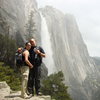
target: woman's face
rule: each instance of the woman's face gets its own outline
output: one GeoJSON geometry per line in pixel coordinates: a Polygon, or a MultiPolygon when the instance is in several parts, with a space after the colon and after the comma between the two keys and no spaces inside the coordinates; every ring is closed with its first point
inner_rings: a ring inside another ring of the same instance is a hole
{"type": "Polygon", "coordinates": [[[29,51],[31,48],[31,44],[29,43],[28,42],[27,46],[26,46],[29,51]]]}

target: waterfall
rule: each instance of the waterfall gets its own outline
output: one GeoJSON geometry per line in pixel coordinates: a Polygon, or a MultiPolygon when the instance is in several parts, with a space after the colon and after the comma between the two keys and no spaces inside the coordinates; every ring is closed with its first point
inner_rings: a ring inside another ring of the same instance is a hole
{"type": "Polygon", "coordinates": [[[55,66],[53,58],[53,54],[51,45],[50,34],[48,30],[48,28],[45,17],[40,13],[41,19],[41,45],[43,48],[46,54],[46,58],[43,59],[43,61],[48,69],[48,74],[50,74],[54,72],[55,72],[55,66]]]}

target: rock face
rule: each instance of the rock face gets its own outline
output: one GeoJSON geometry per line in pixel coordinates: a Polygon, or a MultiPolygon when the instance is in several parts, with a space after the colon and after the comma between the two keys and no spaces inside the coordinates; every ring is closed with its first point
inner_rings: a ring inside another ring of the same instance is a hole
{"type": "MultiPolygon", "coordinates": [[[[36,0],[23,0],[24,5],[25,7],[24,8],[25,16],[26,20],[25,18],[26,25],[28,25],[32,28],[29,30],[33,30],[34,31],[30,32],[31,36],[35,37],[37,39],[37,43],[40,44],[41,39],[40,34],[41,22],[40,24],[41,21],[40,14],[39,14],[36,0]],[[34,26],[31,25],[32,23],[33,25],[34,26]]],[[[27,35],[27,30],[26,33],[27,35]]]]}
{"type": "Polygon", "coordinates": [[[100,72],[100,57],[92,57],[92,58],[94,61],[96,65],[96,66],[100,72]]]}
{"type": "Polygon", "coordinates": [[[35,32],[33,33],[37,33],[34,35],[37,37],[41,37],[39,36],[40,24],[38,24],[40,21],[40,16],[37,10],[38,10],[37,5],[35,0],[9,0],[11,1],[7,0],[0,0],[0,34],[4,34],[9,33],[9,35],[13,37],[17,40],[18,39],[17,43],[18,42],[20,42],[20,44],[24,42],[26,40],[27,30],[26,32],[27,24],[29,24],[30,17],[33,17],[31,18],[33,23],[35,23],[34,28],[35,28],[35,32]],[[33,16],[31,16],[31,14],[32,12],[33,16]]]}
{"type": "MultiPolygon", "coordinates": [[[[40,10],[41,12],[46,21],[49,33],[51,44],[52,54],[54,61],[54,65],[56,66],[52,66],[55,71],[58,70],[56,71],[62,70],[64,74],[65,78],[65,82],[67,86],[68,84],[70,88],[69,91],[72,96],[74,100],[92,100],[92,91],[97,89],[93,86],[92,81],[95,80],[97,80],[99,75],[99,72],[95,66],[95,64],[93,60],[89,56],[86,45],[85,45],[80,32],[78,28],[77,24],[74,17],[71,15],[67,14],[65,15],[61,12],[51,7],[47,6],[48,7],[42,8],[40,10]],[[94,79],[93,78],[94,75],[94,79]]],[[[42,40],[46,39],[42,37],[42,40]]],[[[48,47],[47,45],[45,48],[48,47]]]]}
{"type": "MultiPolygon", "coordinates": [[[[17,35],[21,35],[19,37],[24,40],[23,33],[25,33],[25,27],[24,29],[25,21],[25,16],[24,9],[24,5],[22,0],[9,0],[11,1],[7,0],[0,0],[0,13],[3,18],[5,18],[7,25],[8,30],[10,35],[14,37],[17,35]]],[[[4,33],[6,33],[5,30],[4,33]]]]}
{"type": "Polygon", "coordinates": [[[10,88],[7,84],[6,82],[0,82],[0,100],[4,100],[5,96],[9,95],[10,93],[10,88]]]}

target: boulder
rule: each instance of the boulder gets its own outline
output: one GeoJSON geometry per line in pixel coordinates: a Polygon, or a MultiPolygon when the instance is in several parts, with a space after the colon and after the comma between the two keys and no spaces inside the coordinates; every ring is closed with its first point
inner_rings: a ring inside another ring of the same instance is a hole
{"type": "Polygon", "coordinates": [[[8,96],[9,95],[11,90],[10,89],[10,88],[5,81],[4,82],[0,82],[0,100],[4,100],[5,96],[8,96]]]}
{"type": "MultiPolygon", "coordinates": [[[[4,81],[5,82],[0,82],[0,100],[24,100],[26,99],[21,98],[21,91],[12,91],[11,93],[11,90],[7,83],[4,81]]],[[[43,95],[41,96],[36,96],[36,95],[32,97],[26,100],[50,100],[51,100],[51,96],[47,95],[48,96],[43,95]]]]}

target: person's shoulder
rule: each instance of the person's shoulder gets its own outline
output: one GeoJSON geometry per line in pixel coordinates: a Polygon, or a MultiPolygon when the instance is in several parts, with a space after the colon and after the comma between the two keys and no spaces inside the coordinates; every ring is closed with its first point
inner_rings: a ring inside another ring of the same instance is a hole
{"type": "Polygon", "coordinates": [[[38,46],[39,50],[43,53],[45,53],[44,49],[40,46],[38,46]]]}
{"type": "Polygon", "coordinates": [[[24,53],[28,53],[30,52],[26,49],[22,52],[24,53]]]}
{"type": "Polygon", "coordinates": [[[38,46],[39,49],[44,49],[40,46],[38,46]]]}

